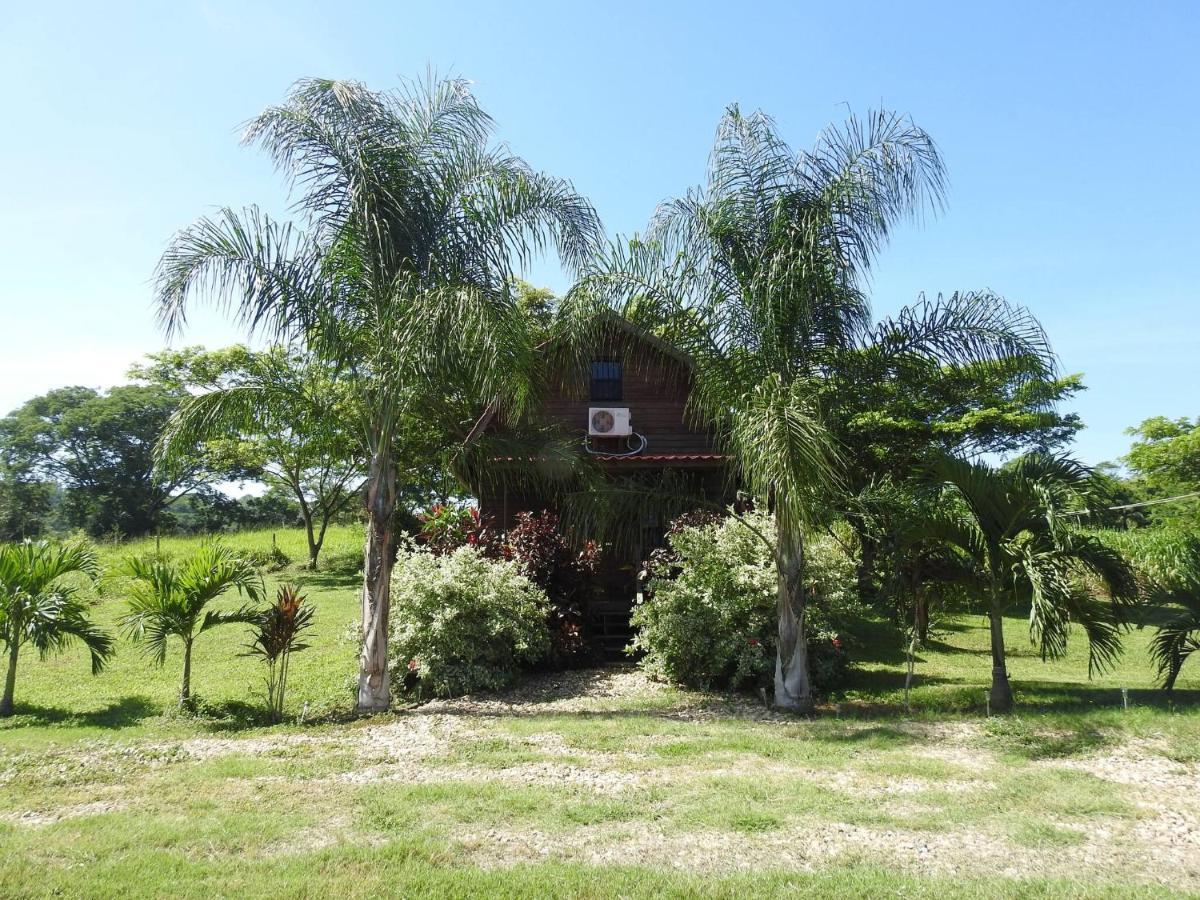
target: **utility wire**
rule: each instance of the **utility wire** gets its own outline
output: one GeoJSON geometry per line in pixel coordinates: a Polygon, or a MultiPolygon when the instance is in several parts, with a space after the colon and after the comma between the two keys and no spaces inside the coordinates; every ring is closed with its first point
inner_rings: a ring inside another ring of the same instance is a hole
{"type": "Polygon", "coordinates": [[[1200,497],[1200,491],[1195,491],[1187,494],[1135,503],[1109,507],[1096,510],[1086,509],[1064,513],[1064,515],[1086,515],[1100,512],[1113,511],[1121,511],[1157,505],[1172,502],[1200,497]]]}

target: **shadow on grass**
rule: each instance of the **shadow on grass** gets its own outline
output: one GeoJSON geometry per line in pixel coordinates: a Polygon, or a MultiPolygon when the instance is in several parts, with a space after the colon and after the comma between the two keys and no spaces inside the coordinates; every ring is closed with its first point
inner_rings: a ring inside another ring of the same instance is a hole
{"type": "Polygon", "coordinates": [[[361,574],[358,568],[347,568],[338,569],[320,569],[316,571],[302,570],[296,574],[295,581],[301,587],[308,587],[322,589],[344,589],[358,587],[361,581],[361,574]]]}
{"type": "Polygon", "coordinates": [[[163,713],[161,707],[144,696],[127,696],[102,708],[88,712],[17,702],[14,716],[10,721],[16,726],[92,727],[118,729],[137,725],[147,719],[158,717],[163,713]]]}

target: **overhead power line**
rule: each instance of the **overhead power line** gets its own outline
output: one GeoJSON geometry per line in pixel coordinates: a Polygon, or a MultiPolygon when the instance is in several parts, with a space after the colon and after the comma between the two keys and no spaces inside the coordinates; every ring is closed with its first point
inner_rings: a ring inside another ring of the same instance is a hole
{"type": "Polygon", "coordinates": [[[1196,491],[1187,494],[1129,504],[1108,507],[1096,510],[1086,509],[1064,513],[1068,515],[1086,515],[1100,512],[1129,510],[1200,497],[1200,491],[1196,491]]]}

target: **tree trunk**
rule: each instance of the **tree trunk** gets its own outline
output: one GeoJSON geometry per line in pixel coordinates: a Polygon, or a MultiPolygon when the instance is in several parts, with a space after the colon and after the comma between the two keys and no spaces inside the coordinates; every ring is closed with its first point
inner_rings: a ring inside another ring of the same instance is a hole
{"type": "Polygon", "coordinates": [[[929,629],[929,601],[923,592],[918,592],[915,601],[915,632],[917,640],[919,646],[924,646],[928,643],[929,629]]]}
{"type": "Polygon", "coordinates": [[[361,655],[357,707],[360,712],[386,711],[390,704],[390,690],[387,662],[387,648],[392,560],[392,533],[395,502],[395,469],[390,456],[390,448],[382,447],[372,458],[367,494],[367,531],[364,550],[364,581],[361,595],[363,644],[361,655]]]}
{"type": "Polygon", "coordinates": [[[322,506],[320,526],[316,529],[315,538],[312,529],[309,530],[309,568],[315,571],[318,567],[318,558],[321,551],[330,520],[333,514],[326,508],[322,506]]]}
{"type": "Polygon", "coordinates": [[[1006,667],[1002,609],[998,601],[994,599],[989,612],[992,664],[992,682],[990,694],[990,702],[991,710],[997,712],[1006,712],[1012,710],[1013,698],[1006,667]]]}
{"type": "Polygon", "coordinates": [[[779,549],[777,563],[778,585],[778,644],[775,677],[775,706],[801,713],[811,713],[814,709],[808,664],[807,646],[804,623],[806,601],[802,581],[804,566],[804,554],[801,534],[776,513],[779,549]]]}
{"type": "Polygon", "coordinates": [[[185,706],[190,702],[191,696],[191,676],[192,640],[185,640],[184,645],[184,657],[182,683],[180,695],[180,706],[185,706]]]}
{"type": "Polygon", "coordinates": [[[3,694],[0,700],[0,717],[9,717],[13,715],[14,709],[15,684],[19,647],[19,643],[13,640],[9,648],[9,658],[3,694]]]}
{"type": "Polygon", "coordinates": [[[296,493],[300,500],[299,505],[303,522],[305,527],[308,551],[308,569],[316,570],[320,547],[315,537],[315,527],[313,514],[301,490],[297,486],[296,493]]]}

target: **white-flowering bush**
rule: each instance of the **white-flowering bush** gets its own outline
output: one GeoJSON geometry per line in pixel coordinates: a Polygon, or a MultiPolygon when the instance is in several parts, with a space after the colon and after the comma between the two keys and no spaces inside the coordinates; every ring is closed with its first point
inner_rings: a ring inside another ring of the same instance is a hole
{"type": "Polygon", "coordinates": [[[485,558],[471,547],[464,547],[441,557],[421,549],[402,549],[393,572],[391,618],[389,640],[389,663],[395,690],[427,696],[453,696],[484,689],[496,689],[512,683],[522,669],[541,660],[548,651],[547,615],[550,607],[545,593],[519,572],[513,563],[485,558]]]}
{"type": "MultiPolygon", "coordinates": [[[[719,523],[679,528],[669,535],[670,551],[655,561],[647,600],[636,607],[632,620],[638,630],[631,649],[645,653],[640,664],[649,672],[672,681],[703,688],[720,687],[739,688],[770,683],[774,671],[777,630],[777,576],[770,548],[776,537],[770,515],[750,513],[745,524],[730,516],[719,523]]],[[[811,591],[806,627],[815,686],[824,689],[835,687],[849,667],[843,641],[846,628],[860,613],[855,591],[853,563],[832,538],[816,537],[806,542],[805,583],[811,591]]]]}

